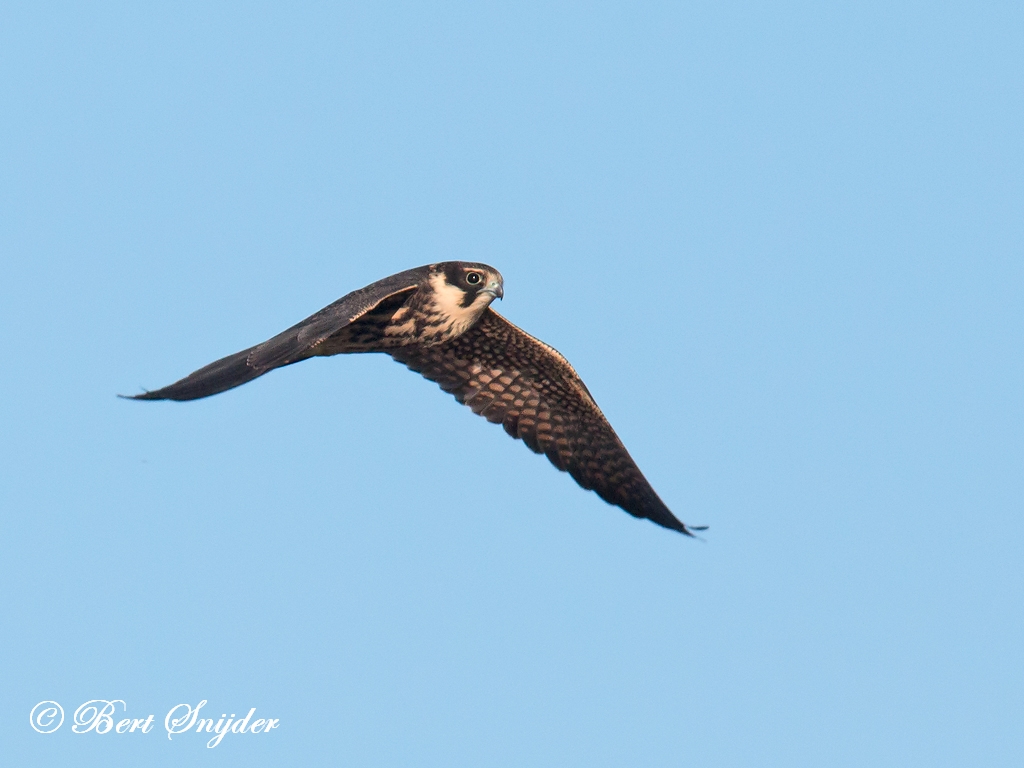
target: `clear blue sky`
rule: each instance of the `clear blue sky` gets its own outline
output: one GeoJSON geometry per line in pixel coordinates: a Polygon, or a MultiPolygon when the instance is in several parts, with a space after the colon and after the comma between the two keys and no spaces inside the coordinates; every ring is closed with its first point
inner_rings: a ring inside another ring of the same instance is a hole
{"type": "Polygon", "coordinates": [[[382,4],[227,3],[6,4],[0,8],[0,515],[0,744],[9,765],[414,766],[1019,766],[1024,763],[1024,385],[1024,11],[1019,3],[382,4]],[[655,488],[683,521],[711,525],[702,544],[634,519],[606,504],[430,384],[382,356],[341,357],[293,366],[211,399],[187,404],[126,402],[113,396],[163,385],[216,358],[263,340],[347,292],[398,270],[448,258],[487,261],[506,276],[502,313],[571,359],[655,488]],[[173,705],[208,700],[207,712],[281,719],[268,735],[232,735],[212,751],[193,733],[166,739],[162,718],[173,705]],[[130,717],[156,716],[150,734],[72,734],[73,710],[90,699],[124,699],[130,717]],[[28,712],[42,699],[60,702],[68,721],[50,736],[31,730],[28,712]]]}

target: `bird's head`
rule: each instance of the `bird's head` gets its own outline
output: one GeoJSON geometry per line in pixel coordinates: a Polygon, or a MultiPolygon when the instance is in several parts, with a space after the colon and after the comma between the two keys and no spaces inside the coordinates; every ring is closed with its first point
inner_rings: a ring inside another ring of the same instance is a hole
{"type": "Polygon", "coordinates": [[[437,310],[450,317],[472,317],[473,321],[485,310],[494,299],[503,297],[503,280],[501,274],[495,269],[485,264],[453,261],[432,265],[427,280],[437,310]]]}
{"type": "Polygon", "coordinates": [[[466,309],[479,305],[481,310],[491,303],[494,299],[503,297],[503,278],[496,269],[485,264],[455,261],[437,264],[438,282],[433,282],[436,290],[443,290],[453,296],[459,295],[458,303],[461,308],[466,309]],[[439,286],[442,279],[444,287],[439,286]]]}
{"type": "MultiPolygon", "coordinates": [[[[418,302],[422,303],[424,313],[430,317],[428,325],[432,330],[427,334],[433,338],[432,343],[438,343],[462,334],[478,320],[493,300],[503,296],[503,282],[500,273],[488,265],[466,262],[445,262],[429,266],[425,283],[420,286],[418,302]]],[[[427,343],[427,337],[421,337],[421,342],[427,343]]]]}

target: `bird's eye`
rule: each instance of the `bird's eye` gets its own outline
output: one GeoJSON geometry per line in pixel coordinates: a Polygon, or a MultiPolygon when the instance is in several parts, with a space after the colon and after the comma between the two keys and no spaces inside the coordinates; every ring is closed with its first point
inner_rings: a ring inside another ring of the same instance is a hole
{"type": "Polygon", "coordinates": [[[481,275],[475,272],[471,272],[466,275],[466,282],[471,285],[478,285],[481,281],[481,275]]]}

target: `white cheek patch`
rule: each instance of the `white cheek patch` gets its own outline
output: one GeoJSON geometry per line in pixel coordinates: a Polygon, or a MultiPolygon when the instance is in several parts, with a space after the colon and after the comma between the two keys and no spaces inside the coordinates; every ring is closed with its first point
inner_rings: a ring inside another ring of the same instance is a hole
{"type": "Polygon", "coordinates": [[[465,296],[464,292],[459,287],[448,284],[443,273],[430,276],[429,281],[433,290],[434,302],[437,310],[451,317],[457,317],[461,314],[470,310],[470,308],[462,307],[461,303],[465,296]]]}

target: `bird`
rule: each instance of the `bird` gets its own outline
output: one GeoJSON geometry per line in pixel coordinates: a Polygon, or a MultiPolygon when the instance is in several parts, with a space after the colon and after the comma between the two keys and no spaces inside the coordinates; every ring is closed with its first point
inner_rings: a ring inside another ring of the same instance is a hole
{"type": "Polygon", "coordinates": [[[246,383],[270,371],[314,357],[356,353],[384,353],[436,384],[491,423],[500,424],[511,437],[521,439],[533,452],[544,454],[557,469],[568,472],[578,485],[632,515],[688,536],[708,526],[687,526],[672,513],[640,471],[576,371],[557,350],[514,325],[490,306],[504,295],[504,277],[493,267],[480,263],[449,260],[399,272],[346,295],[267,341],[220,359],[163,388],[121,398],[144,401],[189,401],[214,395],[246,383]]]}

